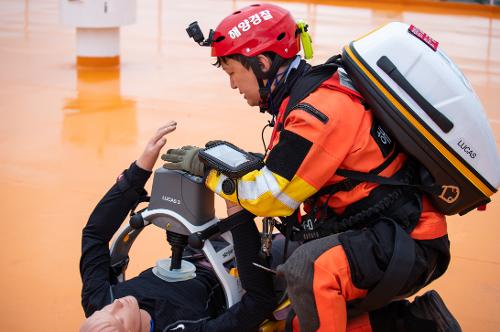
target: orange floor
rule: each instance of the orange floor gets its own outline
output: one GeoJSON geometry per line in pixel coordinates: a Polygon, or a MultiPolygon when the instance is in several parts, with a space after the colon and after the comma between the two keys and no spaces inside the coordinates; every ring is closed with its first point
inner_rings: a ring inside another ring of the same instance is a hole
{"type": "MultiPolygon", "coordinates": [[[[231,90],[224,74],[212,66],[209,49],[197,47],[186,35],[184,28],[196,19],[204,29],[215,26],[223,16],[249,2],[224,0],[186,1],[138,0],[138,19],[136,24],[122,29],[121,68],[108,70],[76,69],[75,64],[75,31],[59,24],[57,0],[1,0],[0,5],[0,204],[2,213],[0,251],[0,331],[76,331],[82,319],[78,266],[81,230],[95,203],[122,170],[139,155],[146,141],[157,127],[171,119],[179,121],[178,131],[169,139],[168,146],[202,144],[210,139],[224,138],[250,150],[261,151],[260,130],[267,117],[248,107],[237,93],[231,90]]],[[[500,147],[500,21],[497,17],[436,14],[381,6],[369,9],[293,3],[281,3],[311,24],[317,63],[338,52],[344,44],[385,22],[397,20],[415,24],[436,39],[470,79],[483,103],[500,147]]],[[[500,243],[500,193],[484,213],[475,212],[463,217],[449,217],[449,231],[452,242],[453,259],[447,274],[431,286],[438,289],[466,331],[498,331],[500,323],[500,243]]],[[[163,233],[152,228],[140,237],[133,249],[129,275],[133,275],[169,254],[163,233]]]]}

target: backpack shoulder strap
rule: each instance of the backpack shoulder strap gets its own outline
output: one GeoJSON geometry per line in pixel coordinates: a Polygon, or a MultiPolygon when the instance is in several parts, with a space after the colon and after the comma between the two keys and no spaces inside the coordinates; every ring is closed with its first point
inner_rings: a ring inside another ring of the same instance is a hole
{"type": "Polygon", "coordinates": [[[306,98],[309,94],[316,90],[321,84],[332,76],[337,70],[341,66],[340,61],[340,54],[331,58],[325,63],[311,68],[292,88],[290,94],[290,98],[287,105],[283,119],[284,120],[295,106],[302,100],[306,98]]]}

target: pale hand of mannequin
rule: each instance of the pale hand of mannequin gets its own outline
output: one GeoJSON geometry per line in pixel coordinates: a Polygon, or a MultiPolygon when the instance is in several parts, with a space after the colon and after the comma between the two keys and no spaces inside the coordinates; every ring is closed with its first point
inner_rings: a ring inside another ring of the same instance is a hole
{"type": "Polygon", "coordinates": [[[164,136],[175,130],[177,124],[175,121],[171,121],[163,126],[159,128],[155,134],[148,142],[143,152],[136,162],[136,165],[141,168],[151,172],[159,155],[160,151],[166,143],[167,140],[164,136]]]}

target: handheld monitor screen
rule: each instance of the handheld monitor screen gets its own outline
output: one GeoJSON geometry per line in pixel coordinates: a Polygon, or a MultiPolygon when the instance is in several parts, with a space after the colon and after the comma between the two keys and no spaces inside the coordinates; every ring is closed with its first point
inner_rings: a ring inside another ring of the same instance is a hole
{"type": "Polygon", "coordinates": [[[228,165],[232,167],[237,167],[249,161],[247,155],[239,151],[232,148],[232,147],[225,144],[219,144],[203,151],[208,154],[214,158],[222,161],[228,165]]]}

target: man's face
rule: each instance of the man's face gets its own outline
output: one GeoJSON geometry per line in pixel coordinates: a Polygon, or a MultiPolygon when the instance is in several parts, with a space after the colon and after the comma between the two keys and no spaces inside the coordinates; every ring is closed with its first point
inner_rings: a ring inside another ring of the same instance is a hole
{"type": "Polygon", "coordinates": [[[230,81],[230,85],[232,89],[238,89],[240,94],[242,94],[250,106],[258,106],[260,101],[259,86],[256,78],[252,70],[246,68],[239,62],[233,59],[229,58],[222,62],[222,68],[229,76],[230,81]]]}

